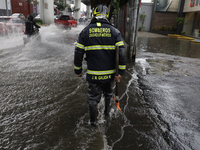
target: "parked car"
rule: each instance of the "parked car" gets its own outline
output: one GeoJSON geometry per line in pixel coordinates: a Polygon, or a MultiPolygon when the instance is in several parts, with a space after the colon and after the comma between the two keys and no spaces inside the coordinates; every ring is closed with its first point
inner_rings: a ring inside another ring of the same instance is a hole
{"type": "MultiPolygon", "coordinates": [[[[33,19],[38,20],[42,19],[40,18],[40,14],[39,14],[33,19]]],[[[58,15],[54,15],[54,20],[57,19],[58,19],[58,15]]]]}
{"type": "Polygon", "coordinates": [[[19,13],[14,13],[10,16],[13,17],[17,17],[23,20],[25,20],[25,16],[23,14],[19,13]]]}
{"type": "Polygon", "coordinates": [[[70,29],[72,28],[70,27],[76,27],[77,26],[77,22],[72,16],[66,15],[62,15],[57,19],[55,21],[55,25],[57,26],[66,27],[70,29]]]}
{"type": "Polygon", "coordinates": [[[37,20],[40,20],[40,14],[39,14],[33,19],[37,20]]]}
{"type": "Polygon", "coordinates": [[[54,15],[54,20],[59,18],[59,15],[54,15]]]}
{"type": "Polygon", "coordinates": [[[25,22],[21,19],[17,17],[5,16],[0,16],[0,33],[6,34],[9,33],[16,32],[14,31],[23,32],[25,29],[25,22]]]}

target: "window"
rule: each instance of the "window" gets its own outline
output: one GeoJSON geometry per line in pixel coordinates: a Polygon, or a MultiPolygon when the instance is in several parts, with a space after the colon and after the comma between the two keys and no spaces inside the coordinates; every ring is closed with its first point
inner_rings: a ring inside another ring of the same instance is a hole
{"type": "Polygon", "coordinates": [[[0,18],[0,22],[8,22],[10,19],[11,18],[0,18]]]}
{"type": "Polygon", "coordinates": [[[17,18],[13,18],[12,21],[12,23],[23,23],[23,21],[21,19],[17,18]]]}
{"type": "Polygon", "coordinates": [[[62,15],[61,20],[70,20],[70,17],[68,16],[63,16],[62,15]]]}

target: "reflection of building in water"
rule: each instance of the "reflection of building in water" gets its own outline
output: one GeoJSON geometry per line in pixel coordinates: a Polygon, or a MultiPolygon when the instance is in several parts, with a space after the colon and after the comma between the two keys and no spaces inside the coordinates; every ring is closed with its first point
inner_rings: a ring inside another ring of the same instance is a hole
{"type": "Polygon", "coordinates": [[[196,37],[200,37],[200,0],[195,0],[197,1],[185,1],[184,9],[183,11],[185,14],[185,21],[183,29],[184,32],[185,30],[186,34],[187,35],[188,35],[196,37]]]}

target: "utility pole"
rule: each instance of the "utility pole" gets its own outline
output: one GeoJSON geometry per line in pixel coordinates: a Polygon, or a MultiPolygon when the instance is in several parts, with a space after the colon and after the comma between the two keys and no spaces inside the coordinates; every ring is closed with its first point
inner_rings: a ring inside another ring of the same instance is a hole
{"type": "Polygon", "coordinates": [[[6,15],[9,16],[8,13],[8,7],[7,0],[5,0],[6,6],[6,15]]]}
{"type": "Polygon", "coordinates": [[[136,55],[136,50],[137,34],[138,26],[139,14],[141,2],[141,0],[135,0],[135,2],[133,1],[131,2],[135,4],[133,5],[132,3],[132,6],[134,6],[131,11],[131,17],[133,18],[132,23],[132,32],[133,32],[132,36],[130,40],[131,40],[130,43],[130,50],[132,53],[132,58],[135,63],[136,55]]]}

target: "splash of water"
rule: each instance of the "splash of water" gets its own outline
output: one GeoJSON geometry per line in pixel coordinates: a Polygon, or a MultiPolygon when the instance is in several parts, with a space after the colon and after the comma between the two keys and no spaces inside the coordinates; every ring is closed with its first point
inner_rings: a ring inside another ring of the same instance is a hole
{"type": "Polygon", "coordinates": [[[17,47],[18,46],[23,45],[23,33],[19,32],[15,32],[7,35],[0,36],[0,50],[6,49],[9,48],[17,47]]]}

